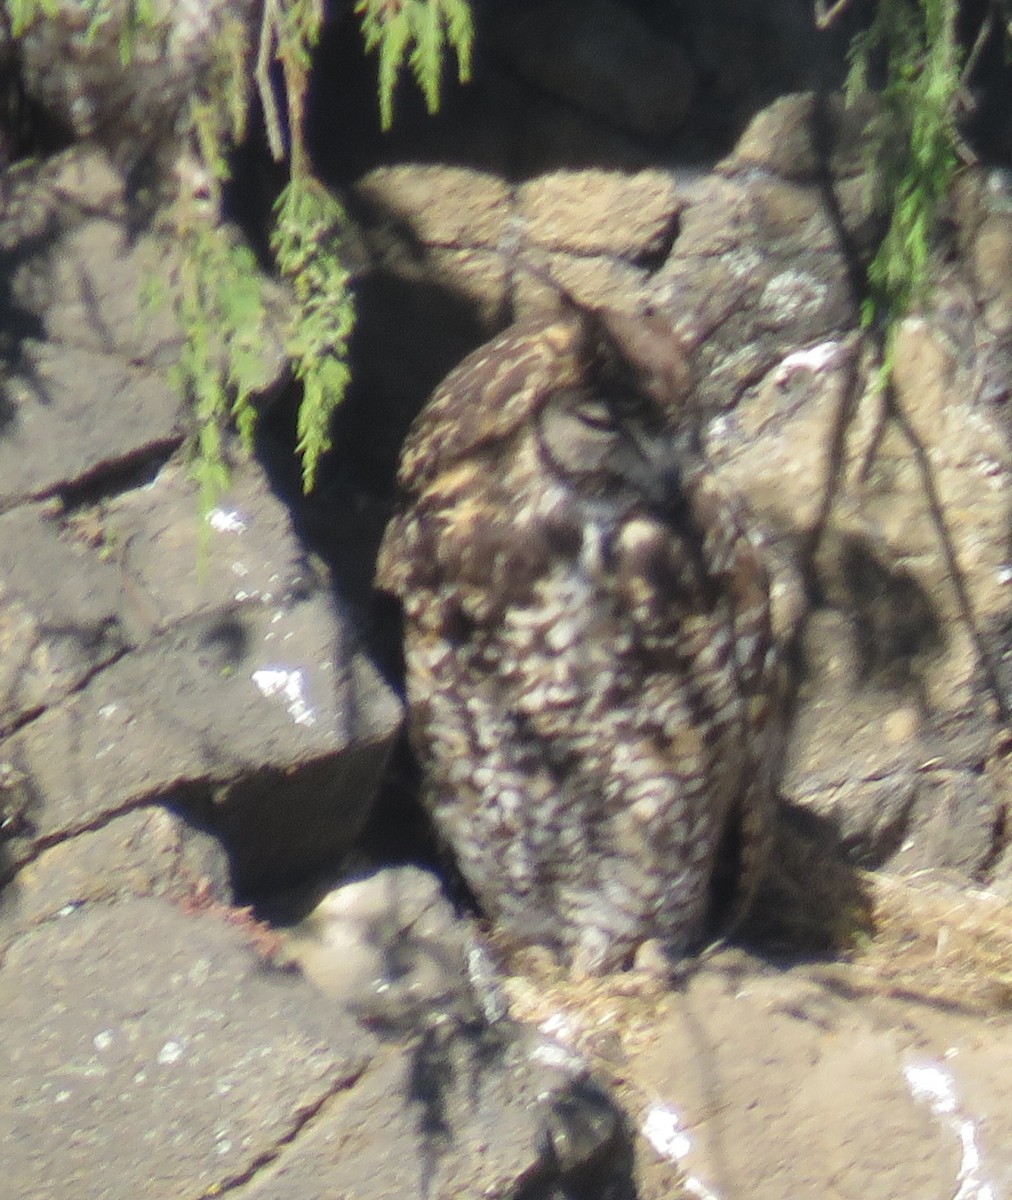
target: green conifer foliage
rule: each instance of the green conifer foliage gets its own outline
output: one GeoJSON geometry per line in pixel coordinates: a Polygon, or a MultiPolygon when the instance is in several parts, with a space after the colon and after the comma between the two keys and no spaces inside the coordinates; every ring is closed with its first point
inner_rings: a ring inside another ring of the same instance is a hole
{"type": "MultiPolygon", "coordinates": [[[[354,301],[340,247],[348,220],[337,198],[316,179],[303,132],[310,69],[324,19],[324,0],[265,0],[255,55],[251,53],[247,30],[237,18],[222,13],[207,79],[190,103],[187,124],[193,134],[208,197],[181,186],[173,211],[173,232],[182,256],[166,280],[151,280],[147,300],[170,305],[184,337],[175,378],[194,404],[195,428],[190,468],[199,485],[202,516],[207,517],[228,481],[225,428],[234,422],[247,449],[252,445],[256,416],[253,400],[262,368],[257,349],[264,343],[266,312],[255,255],[220,222],[221,190],[229,175],[228,154],[243,136],[251,88],[257,87],[271,153],[288,164],[289,178],[275,207],[270,246],[279,274],[289,283],[295,306],[286,342],[294,377],[303,386],[296,429],[306,491],[313,487],[321,458],[330,448],[330,420],[349,383],[347,348],[355,318],[354,301]],[[271,76],[274,63],[281,65],[280,89],[271,76]]],[[[407,64],[433,112],[438,108],[444,57],[449,46],[455,54],[461,82],[469,77],[473,28],[468,0],[360,0],[355,4],[366,48],[379,54],[378,94],[384,128],[392,122],[395,80],[407,64]]],[[[116,21],[120,60],[128,69],[140,38],[159,38],[173,15],[150,0],[86,0],[87,40],[116,21]]],[[[37,20],[67,20],[62,0],[0,0],[0,10],[13,37],[23,36],[37,20]]]]}
{"type": "Polygon", "coordinates": [[[862,324],[880,328],[885,336],[887,370],[890,364],[892,343],[897,323],[924,298],[929,283],[931,260],[940,206],[948,194],[959,164],[956,119],[961,84],[960,69],[962,54],[957,38],[958,0],[879,0],[871,25],[852,41],[847,89],[850,97],[867,92],[870,66],[874,60],[884,60],[885,82],[880,95],[881,107],[872,129],[873,163],[880,201],[889,218],[886,232],[867,270],[868,291],[862,306],[862,324]]]}

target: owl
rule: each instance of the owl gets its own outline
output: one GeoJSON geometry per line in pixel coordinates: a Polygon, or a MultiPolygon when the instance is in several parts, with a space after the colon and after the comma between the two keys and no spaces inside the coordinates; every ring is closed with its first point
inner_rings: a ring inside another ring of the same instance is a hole
{"type": "Polygon", "coordinates": [[[423,767],[425,802],[480,907],[511,944],[544,944],[577,972],[599,974],[626,966],[646,942],[677,960],[710,932],[718,866],[733,845],[738,896],[731,909],[743,910],[761,870],[770,819],[777,752],[777,660],[770,626],[770,586],[761,541],[741,504],[721,490],[701,451],[697,424],[686,415],[693,384],[688,352],[662,317],[575,308],[560,315],[518,323],[464,360],[438,388],[408,434],[399,471],[400,503],[383,537],[376,586],[398,598],[403,610],[410,739],[423,767]]]}

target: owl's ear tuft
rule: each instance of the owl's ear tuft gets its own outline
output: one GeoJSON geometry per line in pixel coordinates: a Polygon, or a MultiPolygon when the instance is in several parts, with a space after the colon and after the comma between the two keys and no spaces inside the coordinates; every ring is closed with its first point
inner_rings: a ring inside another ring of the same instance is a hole
{"type": "Polygon", "coordinates": [[[656,311],[632,314],[606,309],[595,312],[596,334],[594,342],[597,369],[602,386],[631,389],[648,398],[672,421],[683,414],[695,383],[691,348],[666,316],[656,311]]]}

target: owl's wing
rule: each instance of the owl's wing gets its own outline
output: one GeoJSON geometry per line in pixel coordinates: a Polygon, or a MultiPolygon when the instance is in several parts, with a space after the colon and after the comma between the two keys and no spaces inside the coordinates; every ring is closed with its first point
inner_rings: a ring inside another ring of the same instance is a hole
{"type": "Polygon", "coordinates": [[[385,533],[377,563],[376,586],[403,599],[415,589],[460,572],[462,578],[496,591],[498,582],[509,583],[525,558],[534,561],[537,546],[525,554],[511,553],[514,498],[496,493],[497,469],[486,460],[526,420],[545,394],[576,383],[580,364],[572,351],[580,334],[575,319],[540,319],[518,323],[470,355],[445,378],[418,416],[404,444],[398,476],[400,504],[385,533]]]}
{"type": "Polygon", "coordinates": [[[438,387],[409,432],[402,455],[398,481],[404,495],[420,499],[429,487],[458,463],[479,453],[485,445],[502,443],[528,418],[536,403],[553,390],[578,384],[581,364],[573,351],[581,333],[575,319],[539,319],[518,322],[464,359],[438,387]]]}

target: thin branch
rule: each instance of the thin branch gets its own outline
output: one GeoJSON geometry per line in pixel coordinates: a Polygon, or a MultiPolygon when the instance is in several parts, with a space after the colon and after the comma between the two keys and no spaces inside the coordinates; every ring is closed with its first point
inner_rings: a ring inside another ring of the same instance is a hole
{"type": "Polygon", "coordinates": [[[994,6],[989,6],[979,29],[973,45],[968,55],[962,70],[960,82],[963,89],[967,88],[969,80],[972,76],[984,47],[992,31],[994,22],[994,6]]]}
{"type": "Polygon", "coordinates": [[[270,75],[270,69],[274,49],[278,42],[280,17],[277,0],[265,0],[262,18],[254,76],[262,108],[264,125],[272,158],[277,162],[283,161],[285,153],[281,122],[277,101],[270,75]]]}
{"type": "Polygon", "coordinates": [[[850,6],[851,0],[837,0],[828,10],[824,7],[823,0],[815,0],[815,25],[820,30],[824,30],[830,27],[841,13],[850,6]]]}

